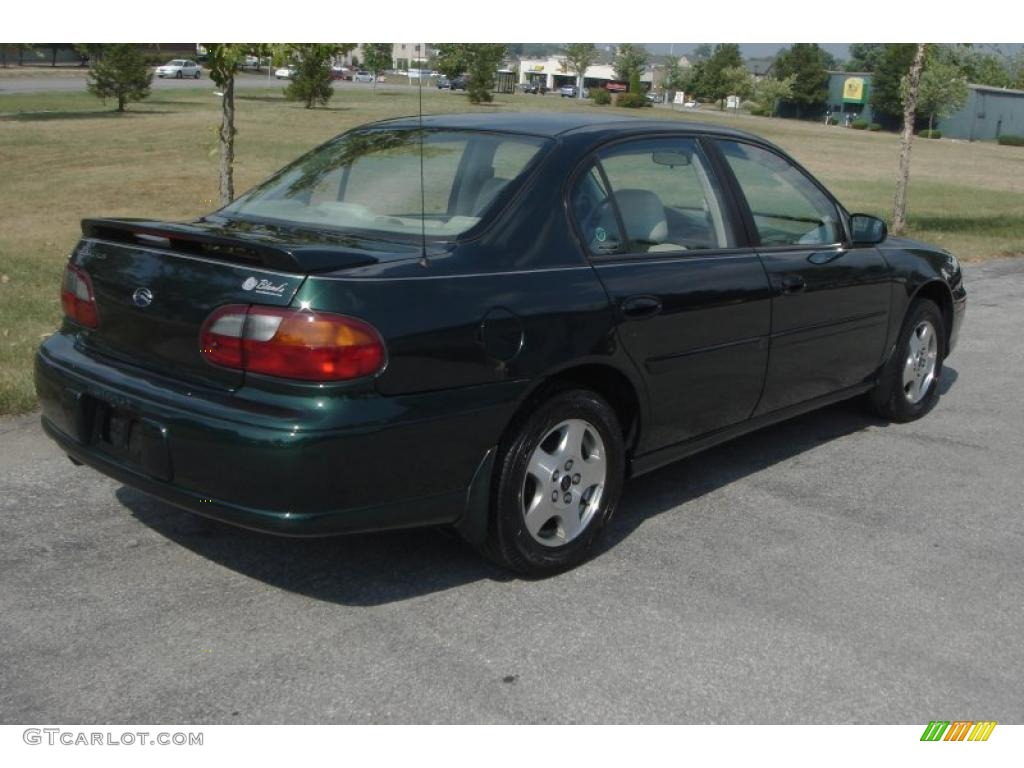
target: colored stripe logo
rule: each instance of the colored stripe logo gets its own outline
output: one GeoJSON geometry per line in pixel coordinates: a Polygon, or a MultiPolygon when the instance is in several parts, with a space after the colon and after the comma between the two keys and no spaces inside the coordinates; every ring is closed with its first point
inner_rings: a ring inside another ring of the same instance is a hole
{"type": "Polygon", "coordinates": [[[920,741],[987,741],[997,724],[997,721],[930,721],[921,737],[920,741]]]}

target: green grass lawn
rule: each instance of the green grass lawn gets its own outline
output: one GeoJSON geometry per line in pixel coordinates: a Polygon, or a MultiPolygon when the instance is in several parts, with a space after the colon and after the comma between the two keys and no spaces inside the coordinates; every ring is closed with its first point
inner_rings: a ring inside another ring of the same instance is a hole
{"type": "MultiPolygon", "coordinates": [[[[90,216],[130,216],[185,220],[216,208],[217,185],[216,133],[220,103],[208,81],[194,90],[161,90],[120,116],[86,93],[0,94],[0,414],[28,410],[34,406],[31,365],[33,350],[59,324],[59,283],[64,261],[79,236],[79,219],[90,216]]],[[[914,146],[909,206],[911,235],[949,248],[966,261],[1024,254],[1024,149],[993,144],[918,140],[914,146]]],[[[599,110],[654,119],[720,122],[754,132],[778,143],[824,181],[851,210],[887,216],[891,209],[898,155],[898,137],[807,123],[720,113],[714,108],[683,114],[664,109],[624,110],[550,96],[498,96],[495,105],[473,107],[463,95],[424,89],[424,112],[481,111],[495,114],[531,110],[599,110]]],[[[351,127],[373,120],[418,112],[417,92],[411,89],[373,93],[370,87],[338,83],[335,98],[327,109],[306,110],[283,99],[280,87],[240,90],[237,105],[236,188],[243,191],[307,149],[351,127]]]]}

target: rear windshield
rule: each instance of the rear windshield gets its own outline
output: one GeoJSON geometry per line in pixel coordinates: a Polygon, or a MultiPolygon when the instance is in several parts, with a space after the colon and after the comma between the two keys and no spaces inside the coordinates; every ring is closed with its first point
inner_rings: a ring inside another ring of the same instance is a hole
{"type": "Polygon", "coordinates": [[[367,130],[340,136],[311,152],[220,212],[229,218],[291,222],[343,230],[355,230],[388,235],[452,237],[471,229],[502,201],[508,198],[546,142],[526,136],[458,131],[399,130],[367,130]]]}

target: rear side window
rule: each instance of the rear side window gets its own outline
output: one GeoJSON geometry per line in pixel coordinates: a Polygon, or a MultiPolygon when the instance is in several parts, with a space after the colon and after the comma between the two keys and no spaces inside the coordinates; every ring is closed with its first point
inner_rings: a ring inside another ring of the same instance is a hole
{"type": "Polygon", "coordinates": [[[406,129],[390,129],[348,133],[318,148],[220,212],[230,218],[292,222],[386,234],[451,236],[463,233],[482,221],[506,193],[511,193],[545,145],[545,140],[522,135],[406,129]]]}
{"type": "Polygon", "coordinates": [[[695,140],[682,138],[639,140],[617,144],[600,152],[595,167],[579,178],[573,191],[572,206],[577,223],[591,253],[598,255],[610,253],[668,253],[733,247],[732,231],[712,176],[695,140]]]}
{"type": "Polygon", "coordinates": [[[842,238],[838,211],[829,198],[797,168],[780,156],[759,147],[738,142],[720,141],[719,145],[748,203],[762,245],[826,245],[840,242],[842,238]]]}

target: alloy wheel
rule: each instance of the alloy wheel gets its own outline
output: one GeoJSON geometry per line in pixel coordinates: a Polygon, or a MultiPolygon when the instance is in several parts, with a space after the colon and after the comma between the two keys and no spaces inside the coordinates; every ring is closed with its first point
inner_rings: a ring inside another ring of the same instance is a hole
{"type": "Polygon", "coordinates": [[[588,526],[599,509],[607,475],[607,463],[604,443],[596,427],[583,419],[570,419],[560,423],[547,432],[534,450],[527,468],[522,491],[522,510],[527,530],[535,541],[549,547],[562,546],[576,539],[588,526]]]}
{"type": "Polygon", "coordinates": [[[935,378],[938,348],[937,335],[934,327],[930,321],[924,319],[915,327],[908,340],[907,354],[902,373],[902,384],[904,395],[909,403],[916,404],[924,398],[935,378]]]}

